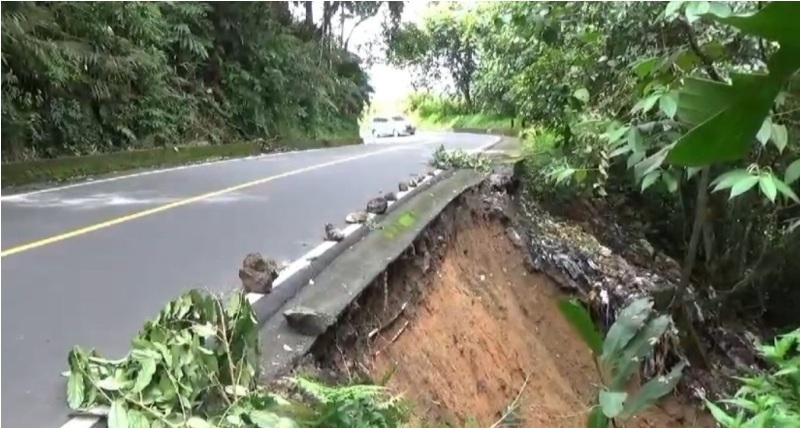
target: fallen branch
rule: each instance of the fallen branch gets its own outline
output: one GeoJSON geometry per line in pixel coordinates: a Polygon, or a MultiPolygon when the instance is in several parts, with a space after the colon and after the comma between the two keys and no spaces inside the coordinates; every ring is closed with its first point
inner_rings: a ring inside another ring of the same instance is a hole
{"type": "Polygon", "coordinates": [[[374,356],[377,357],[382,351],[386,349],[398,339],[400,335],[404,332],[410,323],[407,319],[404,324],[381,350],[377,351],[374,356]]]}
{"type": "Polygon", "coordinates": [[[408,302],[404,302],[397,314],[390,319],[386,324],[378,327],[369,332],[368,337],[371,340],[377,335],[381,333],[392,326],[396,321],[403,313],[408,306],[408,302]]]}
{"type": "Polygon", "coordinates": [[[530,379],[530,375],[527,375],[524,382],[515,398],[503,414],[490,428],[496,428],[500,427],[511,414],[518,409],[520,400],[523,393],[530,379]]]}

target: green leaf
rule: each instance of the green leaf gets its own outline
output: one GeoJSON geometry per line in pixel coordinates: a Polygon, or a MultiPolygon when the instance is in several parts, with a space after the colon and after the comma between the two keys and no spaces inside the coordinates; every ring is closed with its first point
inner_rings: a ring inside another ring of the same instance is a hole
{"type": "Polygon", "coordinates": [[[667,157],[669,152],[665,149],[663,149],[658,152],[638,163],[634,168],[634,174],[637,179],[641,179],[648,174],[658,169],[663,163],[667,157]]]}
{"type": "Polygon", "coordinates": [[[97,387],[109,391],[117,391],[123,388],[124,384],[114,377],[109,376],[97,382],[97,387]]]}
{"type": "Polygon", "coordinates": [[[670,1],[667,5],[664,13],[667,17],[676,13],[680,8],[686,1],[670,1]]]}
{"type": "Polygon", "coordinates": [[[707,14],[710,10],[710,6],[709,2],[705,1],[689,1],[685,9],[685,15],[688,21],[691,23],[699,19],[700,15],[707,14]]]}
{"type": "Polygon", "coordinates": [[[735,421],[734,417],[729,415],[722,409],[706,399],[704,399],[705,404],[716,421],[726,427],[730,427],[735,426],[735,421]]]}
{"type": "Polygon", "coordinates": [[[686,362],[679,362],[667,375],[655,377],[642,386],[637,393],[627,400],[621,415],[625,419],[629,418],[648,408],[652,405],[659,399],[673,390],[680,380],[682,372],[686,365],[686,362]]]}
{"type": "Polygon", "coordinates": [[[187,428],[215,428],[215,425],[200,417],[193,416],[189,418],[186,422],[187,428]]]}
{"type": "Polygon", "coordinates": [[[791,199],[797,203],[800,203],[800,199],[796,193],[788,186],[782,181],[776,177],[774,177],[773,182],[777,189],[779,193],[783,194],[786,197],[791,199]]]}
{"type": "Polygon", "coordinates": [[[650,111],[655,105],[659,100],[662,94],[653,94],[639,100],[632,109],[631,113],[635,113],[639,111],[646,113],[650,111]]]}
{"type": "Polygon", "coordinates": [[[771,201],[774,202],[777,196],[777,188],[774,183],[772,174],[763,174],[758,177],[758,181],[761,192],[771,201]]]}
{"type": "Polygon", "coordinates": [[[583,88],[580,88],[573,92],[573,97],[584,103],[586,103],[589,101],[590,95],[587,89],[583,88]]]}
{"type": "Polygon", "coordinates": [[[298,425],[290,420],[279,416],[270,412],[259,410],[255,410],[248,413],[248,415],[252,422],[259,428],[290,428],[295,427],[298,425]]]}
{"type": "Polygon", "coordinates": [[[724,17],[715,17],[717,21],[732,25],[744,33],[764,38],[768,40],[780,42],[781,46],[789,46],[800,47],[800,34],[797,30],[797,24],[800,20],[800,4],[796,2],[769,2],[764,7],[752,14],[724,17]]]}
{"type": "Polygon", "coordinates": [[[729,199],[733,199],[733,198],[742,194],[746,192],[756,185],[759,181],[759,177],[755,175],[748,175],[735,183],[731,188],[729,199]]]}
{"type": "Polygon", "coordinates": [[[638,78],[642,78],[646,77],[652,73],[656,68],[660,62],[660,58],[656,57],[641,60],[633,64],[634,71],[638,78]]]}
{"type": "Polygon", "coordinates": [[[143,391],[151,382],[156,371],[157,365],[155,359],[147,359],[141,360],[141,366],[138,373],[137,377],[132,390],[133,393],[137,393],[143,391]]]}
{"type": "Polygon", "coordinates": [[[607,363],[613,357],[621,351],[643,326],[652,308],[652,302],[648,299],[644,298],[635,300],[622,309],[614,324],[609,329],[603,343],[602,360],[607,363]]]}
{"type": "Polygon", "coordinates": [[[771,132],[773,144],[776,146],[780,153],[782,153],[786,146],[788,141],[788,136],[786,127],[784,125],[776,124],[772,124],[772,130],[771,132]]]}
{"type": "Polygon", "coordinates": [[[112,401],[110,408],[108,416],[108,428],[129,428],[127,413],[127,409],[124,400],[120,399],[112,401]]]}
{"type": "Polygon", "coordinates": [[[771,118],[767,117],[764,121],[756,136],[758,140],[762,145],[766,145],[772,135],[772,123],[771,118]]]}
{"type": "MultiPolygon", "coordinates": [[[[698,166],[740,159],[748,153],[753,139],[763,123],[781,87],[782,82],[769,76],[742,75],[731,84],[722,89],[717,83],[711,82],[691,85],[692,90],[700,90],[699,94],[695,93],[687,97],[687,93],[681,91],[678,103],[684,103],[684,112],[689,111],[693,113],[689,120],[696,120],[705,116],[709,118],[685,134],[678,140],[669,154],[669,161],[687,166],[698,166]],[[727,94],[724,105],[721,109],[715,110],[717,100],[705,105],[690,104],[697,101],[696,95],[705,96],[709,98],[719,97],[723,93],[727,94]]],[[[687,83],[693,79],[687,79],[687,83]]]]}
{"type": "Polygon", "coordinates": [[[72,371],[69,376],[67,384],[67,401],[70,409],[76,409],[80,408],[84,401],[85,397],[85,388],[83,375],[80,372],[72,371]]]}
{"type": "Polygon", "coordinates": [[[576,299],[563,299],[558,302],[558,307],[561,313],[589,347],[594,354],[598,356],[602,353],[603,341],[602,335],[597,329],[588,311],[576,299]]]}
{"type": "Polygon", "coordinates": [[[641,186],[641,191],[643,192],[648,188],[654,184],[660,177],[661,175],[659,171],[654,171],[644,176],[641,186]]]}
{"type": "Polygon", "coordinates": [[[593,407],[587,419],[587,428],[608,428],[609,422],[608,418],[605,415],[601,406],[598,405],[593,407]]]}
{"type": "Polygon", "coordinates": [[[785,172],[784,178],[783,182],[787,185],[792,185],[800,176],[800,159],[797,159],[788,166],[785,172]]]}
{"type": "Polygon", "coordinates": [[[730,104],[731,100],[734,95],[730,85],[700,78],[689,77],[685,79],[684,85],[680,88],[677,100],[678,106],[676,116],[679,121],[688,125],[695,126],[700,124],[711,118],[716,112],[720,111],[730,104]]]}
{"type": "Polygon", "coordinates": [[[738,182],[748,177],[752,176],[748,170],[742,169],[737,169],[725,173],[721,175],[714,180],[710,184],[711,186],[715,186],[713,190],[714,192],[729,188],[736,184],[738,182]]]}
{"type": "Polygon", "coordinates": [[[566,168],[558,173],[557,175],[556,184],[558,184],[564,181],[569,178],[572,174],[574,174],[576,170],[572,168],[566,168]]]}
{"type": "Polygon", "coordinates": [[[675,91],[662,95],[659,99],[660,110],[669,118],[674,118],[678,108],[677,99],[678,94],[675,91]]]}
{"type": "Polygon", "coordinates": [[[642,152],[646,151],[644,140],[640,131],[635,127],[631,127],[628,132],[627,138],[628,146],[631,151],[638,152],[642,152]]]}
{"type": "Polygon", "coordinates": [[[604,389],[599,391],[599,403],[604,415],[609,418],[613,418],[619,415],[622,411],[628,394],[625,392],[621,392],[609,391],[604,389]]]}
{"type": "Polygon", "coordinates": [[[616,389],[622,389],[629,378],[638,368],[642,359],[646,357],[651,351],[654,345],[664,333],[671,323],[670,318],[663,315],[648,320],[643,328],[638,329],[635,335],[627,344],[614,362],[617,369],[613,376],[611,383],[609,387],[616,389]]]}
{"type": "Polygon", "coordinates": [[[672,172],[666,171],[663,172],[661,177],[664,182],[668,192],[673,193],[677,192],[679,184],[678,181],[672,172]]]}
{"type": "Polygon", "coordinates": [[[719,17],[729,17],[732,13],[731,7],[726,3],[717,1],[709,2],[709,13],[710,13],[719,17]]]}
{"type": "Polygon", "coordinates": [[[129,409],[127,413],[128,421],[128,426],[131,428],[151,428],[149,421],[145,415],[141,412],[137,410],[129,409]]]}

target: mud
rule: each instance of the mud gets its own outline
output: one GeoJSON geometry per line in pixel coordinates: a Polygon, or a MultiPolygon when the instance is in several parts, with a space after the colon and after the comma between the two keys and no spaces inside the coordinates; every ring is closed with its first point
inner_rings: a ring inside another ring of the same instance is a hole
{"type": "MultiPolygon", "coordinates": [[[[522,427],[583,427],[599,381],[588,349],[557,310],[556,301],[564,296],[563,291],[547,274],[537,272],[518,232],[510,227],[510,220],[500,207],[496,192],[476,188],[455,200],[400,259],[393,263],[344,314],[335,328],[317,341],[312,352],[314,369],[329,380],[388,379],[388,386],[413,402],[415,426],[513,426],[493,425],[504,418],[522,427]]],[[[711,427],[710,419],[692,406],[673,395],[625,427],[711,427]]]]}

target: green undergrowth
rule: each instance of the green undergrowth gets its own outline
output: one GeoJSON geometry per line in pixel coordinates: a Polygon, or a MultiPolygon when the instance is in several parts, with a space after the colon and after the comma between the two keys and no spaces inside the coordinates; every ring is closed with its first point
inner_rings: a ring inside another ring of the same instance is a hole
{"type": "Polygon", "coordinates": [[[2,189],[20,186],[67,181],[88,177],[145,168],[168,167],[219,159],[251,156],[266,152],[282,150],[301,150],[324,147],[334,147],[361,143],[360,139],[350,137],[311,140],[299,138],[295,140],[290,139],[266,146],[258,142],[243,142],[215,145],[187,146],[128,151],[84,156],[77,156],[6,163],[2,164],[2,189]]]}
{"type": "Polygon", "coordinates": [[[147,322],[132,342],[132,349],[128,355],[118,360],[103,359],[97,352],[75,347],[68,355],[67,405],[79,414],[103,407],[108,409],[108,428],[147,428],[330,427],[361,427],[394,428],[408,422],[409,409],[399,395],[392,395],[381,385],[355,384],[339,386],[326,385],[309,377],[297,376],[287,379],[289,389],[297,392],[277,392],[259,384],[261,357],[260,333],[254,312],[242,293],[235,294],[226,301],[210,293],[193,290],[166,305],[157,317],[147,322]]]}
{"type": "Polygon", "coordinates": [[[511,133],[519,132],[519,128],[512,125],[512,119],[498,115],[480,113],[472,114],[457,114],[451,115],[434,113],[433,115],[425,117],[418,115],[416,116],[419,124],[419,128],[424,130],[461,129],[474,129],[487,130],[489,129],[511,133]]]}

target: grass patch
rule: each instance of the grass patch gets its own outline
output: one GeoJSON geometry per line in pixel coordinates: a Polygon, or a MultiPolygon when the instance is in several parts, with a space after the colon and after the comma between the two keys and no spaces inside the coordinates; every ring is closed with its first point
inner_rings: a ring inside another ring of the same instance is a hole
{"type": "MultiPolygon", "coordinates": [[[[190,146],[129,151],[85,156],[79,156],[6,163],[2,164],[2,189],[36,184],[63,182],[87,177],[146,168],[169,167],[220,159],[251,156],[263,153],[262,146],[259,142],[240,142],[218,145],[190,146]]],[[[360,138],[352,138],[288,139],[271,147],[298,150],[325,147],[333,147],[363,143],[360,138]]]]}

